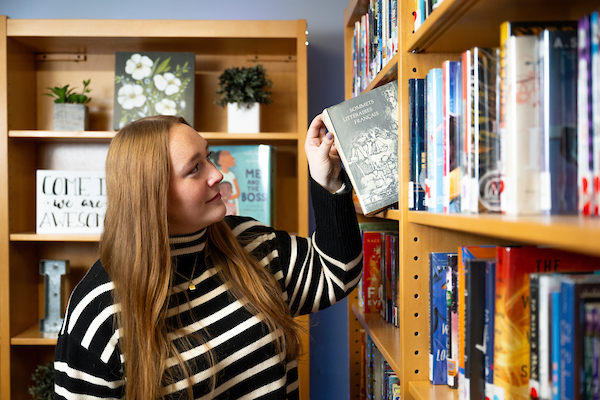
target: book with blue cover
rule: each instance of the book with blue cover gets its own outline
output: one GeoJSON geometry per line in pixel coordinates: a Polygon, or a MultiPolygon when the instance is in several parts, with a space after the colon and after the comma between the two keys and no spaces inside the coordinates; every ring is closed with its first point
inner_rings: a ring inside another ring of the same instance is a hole
{"type": "Polygon", "coordinates": [[[446,346],[448,330],[446,306],[446,276],[448,253],[442,252],[429,253],[429,299],[430,327],[429,338],[430,342],[429,355],[429,379],[432,384],[436,385],[447,384],[446,346]]]}
{"type": "Polygon", "coordinates": [[[426,92],[427,104],[426,108],[427,162],[427,178],[426,182],[427,202],[427,210],[431,212],[443,212],[443,183],[444,159],[443,136],[444,127],[443,120],[443,80],[441,68],[434,68],[429,71],[426,78],[426,92]]]}

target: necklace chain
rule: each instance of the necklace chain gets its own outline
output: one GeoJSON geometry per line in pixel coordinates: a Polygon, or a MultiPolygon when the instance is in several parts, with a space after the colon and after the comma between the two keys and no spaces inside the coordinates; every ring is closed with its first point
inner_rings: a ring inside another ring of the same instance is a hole
{"type": "Polygon", "coordinates": [[[188,280],[188,288],[191,292],[196,290],[196,286],[193,282],[194,275],[197,263],[198,258],[198,254],[196,254],[195,260],[191,275],[189,278],[185,276],[176,270],[175,273],[179,275],[185,279],[188,280]]]}

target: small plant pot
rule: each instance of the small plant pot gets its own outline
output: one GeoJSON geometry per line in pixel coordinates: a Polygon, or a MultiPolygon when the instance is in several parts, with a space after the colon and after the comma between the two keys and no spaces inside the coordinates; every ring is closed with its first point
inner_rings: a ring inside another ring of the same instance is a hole
{"type": "Polygon", "coordinates": [[[245,106],[238,107],[238,103],[228,103],[227,107],[228,133],[260,133],[260,103],[253,103],[249,109],[245,106]]]}
{"type": "Polygon", "coordinates": [[[54,103],[53,116],[53,126],[55,131],[84,131],[88,130],[88,107],[83,104],[61,103],[54,103]]]}

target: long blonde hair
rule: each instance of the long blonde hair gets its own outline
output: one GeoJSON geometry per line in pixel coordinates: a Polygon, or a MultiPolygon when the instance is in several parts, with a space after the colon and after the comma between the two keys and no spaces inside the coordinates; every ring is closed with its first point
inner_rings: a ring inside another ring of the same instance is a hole
{"type": "MultiPolygon", "coordinates": [[[[119,131],[111,143],[106,160],[107,208],[103,232],[100,243],[101,260],[114,285],[114,298],[121,308],[116,317],[116,324],[121,330],[119,345],[123,354],[127,381],[125,397],[129,400],[145,400],[162,398],[161,387],[170,383],[171,378],[164,376],[164,361],[173,355],[179,359],[182,375],[189,378],[190,372],[168,335],[173,328],[166,325],[170,289],[173,281],[174,267],[170,251],[167,215],[170,168],[168,143],[170,129],[177,124],[188,124],[180,117],[156,116],[142,119],[128,125],[119,131]]],[[[276,345],[280,352],[285,350],[287,360],[294,360],[300,352],[300,328],[291,315],[282,295],[280,285],[269,272],[239,244],[224,220],[207,228],[206,262],[219,267],[222,278],[231,284],[234,297],[248,299],[247,308],[254,313],[262,312],[265,316],[265,322],[272,332],[279,328],[283,333],[276,345]]],[[[215,356],[210,350],[207,358],[210,366],[215,364],[215,356]]],[[[189,380],[188,397],[192,398],[191,382],[189,380]]]]}

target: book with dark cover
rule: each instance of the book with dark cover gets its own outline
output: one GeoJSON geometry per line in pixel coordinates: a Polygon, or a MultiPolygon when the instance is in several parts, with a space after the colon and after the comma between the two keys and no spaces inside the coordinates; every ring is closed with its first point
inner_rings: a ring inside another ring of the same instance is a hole
{"type": "Polygon", "coordinates": [[[162,115],[177,115],[183,117],[189,124],[194,125],[195,54],[191,52],[116,52],[115,59],[115,82],[113,127],[116,131],[131,122],[147,116],[162,115]]]}
{"type": "Polygon", "coordinates": [[[328,130],[334,134],[337,149],[355,190],[364,215],[370,215],[392,206],[398,202],[399,182],[398,159],[398,91],[397,80],[323,110],[323,120],[328,130]]]}
{"type": "Polygon", "coordinates": [[[233,145],[229,146],[211,146],[211,162],[222,172],[224,177],[220,184],[222,199],[228,209],[226,215],[235,215],[248,216],[270,226],[274,226],[275,204],[275,184],[276,180],[275,171],[275,147],[266,145],[233,145]]]}
{"type": "Polygon", "coordinates": [[[465,325],[466,329],[465,338],[465,391],[467,399],[485,400],[485,354],[486,350],[484,334],[485,320],[485,313],[486,263],[491,260],[473,259],[465,259],[465,325]]]}
{"type": "Polygon", "coordinates": [[[435,252],[429,254],[429,312],[430,316],[429,339],[430,344],[429,351],[429,380],[433,385],[447,384],[447,373],[446,348],[448,329],[446,307],[446,274],[448,253],[441,253],[435,252]]]}
{"type": "Polygon", "coordinates": [[[493,370],[494,344],[495,301],[495,284],[496,278],[495,271],[496,265],[495,260],[489,260],[485,262],[485,304],[484,327],[484,344],[485,348],[484,361],[484,377],[485,381],[484,385],[485,399],[494,399],[493,370]]]}
{"type": "Polygon", "coordinates": [[[542,214],[577,214],[577,45],[577,31],[551,31],[546,29],[539,35],[539,60],[536,66],[540,92],[540,104],[541,166],[541,196],[542,214]]]}
{"type": "Polygon", "coordinates": [[[425,197],[426,162],[425,129],[425,79],[409,79],[409,98],[410,140],[409,149],[410,153],[409,166],[410,173],[409,192],[409,210],[426,210],[425,197]]]}
{"type": "Polygon", "coordinates": [[[578,212],[586,216],[592,214],[594,209],[592,189],[593,189],[593,145],[592,112],[591,49],[590,17],[587,15],[580,18],[578,22],[578,81],[577,94],[578,98],[577,107],[577,139],[578,147],[577,151],[578,161],[578,212]]]}
{"type": "Polygon", "coordinates": [[[474,69],[475,99],[473,103],[475,108],[474,117],[474,125],[473,158],[475,178],[474,183],[474,197],[473,212],[483,213],[488,212],[500,212],[500,173],[499,169],[500,149],[500,139],[497,127],[497,113],[499,109],[499,83],[498,78],[499,70],[499,49],[493,48],[476,48],[472,50],[475,64],[474,69]]]}

